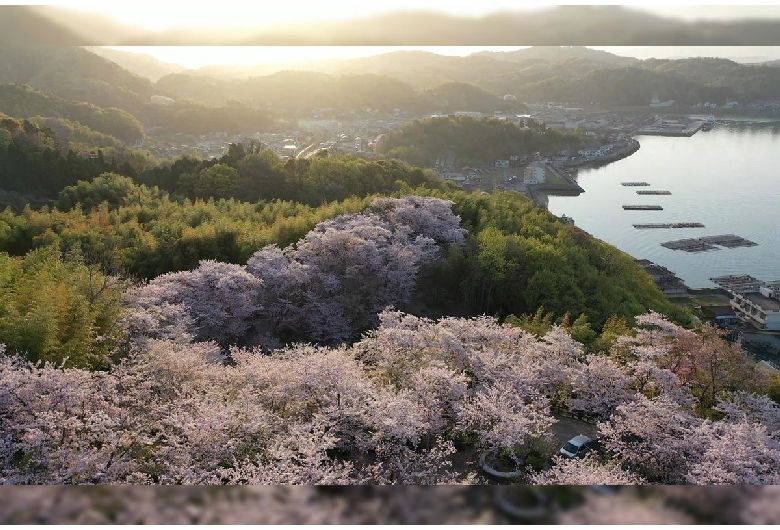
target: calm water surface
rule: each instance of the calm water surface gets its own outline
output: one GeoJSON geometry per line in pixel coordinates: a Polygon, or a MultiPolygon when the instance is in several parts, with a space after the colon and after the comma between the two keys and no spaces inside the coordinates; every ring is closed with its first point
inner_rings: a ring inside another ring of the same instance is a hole
{"type": "Polygon", "coordinates": [[[712,131],[700,132],[689,138],[637,136],[642,148],[629,157],[600,168],[579,170],[578,181],[586,193],[576,197],[549,197],[548,210],[557,215],[565,214],[573,217],[577,226],[637,258],[647,259],[671,269],[690,287],[711,287],[710,277],[728,274],[750,274],[762,280],[780,280],[780,126],[776,124],[718,123],[712,131]],[[660,243],[679,239],[734,233],[755,242],[759,246],[694,253],[665,249],[660,243]],[[669,223],[673,222],[702,222],[706,228],[656,229],[636,229],[631,225],[639,223],[669,223]],[[655,204],[663,206],[663,211],[624,211],[623,204],[655,204]],[[672,196],[644,196],[635,194],[640,189],[669,190],[672,196]],[[651,186],[638,188],[620,186],[623,181],[647,181],[651,186]]]}

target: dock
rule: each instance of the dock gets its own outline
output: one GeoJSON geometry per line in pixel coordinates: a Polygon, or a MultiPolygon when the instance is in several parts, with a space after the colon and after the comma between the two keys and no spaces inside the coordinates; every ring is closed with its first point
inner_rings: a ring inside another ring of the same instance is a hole
{"type": "Polygon", "coordinates": [[[671,192],[666,190],[638,190],[635,192],[639,195],[671,195],[671,192]]]}
{"type": "Polygon", "coordinates": [[[637,131],[637,134],[661,136],[684,137],[688,137],[692,136],[702,128],[704,122],[696,120],[692,121],[685,121],[665,119],[661,119],[651,125],[645,126],[637,131]]]}
{"type": "Polygon", "coordinates": [[[640,264],[651,277],[660,290],[668,297],[679,297],[683,298],[688,296],[688,288],[681,279],[668,269],[645,259],[639,259],[635,261],[640,264]]]}
{"type": "Polygon", "coordinates": [[[728,275],[711,278],[709,279],[722,288],[728,291],[737,293],[758,292],[762,284],[759,280],[749,275],[728,275]]]}
{"type": "Polygon", "coordinates": [[[650,229],[681,228],[703,228],[706,226],[701,223],[695,222],[680,222],[676,223],[663,223],[641,224],[633,224],[634,228],[641,229],[650,229]]]}
{"type": "Polygon", "coordinates": [[[757,243],[748,240],[739,236],[731,234],[708,236],[707,237],[686,239],[661,243],[661,246],[674,250],[679,250],[687,252],[704,252],[712,250],[719,250],[719,247],[731,248],[757,246],[757,243]]]}
{"type": "Polygon", "coordinates": [[[663,207],[659,205],[623,205],[623,210],[663,210],[663,207]]]}
{"type": "Polygon", "coordinates": [[[650,184],[646,182],[622,182],[621,185],[624,186],[638,187],[639,186],[649,186],[650,184]]]}

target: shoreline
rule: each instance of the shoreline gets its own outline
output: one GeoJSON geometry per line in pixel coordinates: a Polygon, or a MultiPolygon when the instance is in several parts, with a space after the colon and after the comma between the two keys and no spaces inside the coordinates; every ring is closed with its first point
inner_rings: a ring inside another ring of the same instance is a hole
{"type": "Polygon", "coordinates": [[[563,167],[573,167],[596,166],[603,165],[620,160],[629,156],[638,151],[641,146],[638,140],[631,138],[631,142],[629,146],[610,154],[598,158],[573,161],[567,161],[563,163],[563,167]]]}
{"type": "Polygon", "coordinates": [[[632,138],[630,143],[627,147],[600,158],[594,159],[571,162],[565,162],[561,165],[555,164],[548,164],[547,167],[568,184],[561,185],[541,184],[527,186],[527,194],[536,205],[547,209],[547,200],[542,200],[539,196],[540,193],[546,197],[547,194],[556,195],[573,195],[577,196],[586,192],[566,170],[570,168],[589,167],[598,167],[604,165],[626,158],[639,150],[641,146],[638,140],[632,138]]]}

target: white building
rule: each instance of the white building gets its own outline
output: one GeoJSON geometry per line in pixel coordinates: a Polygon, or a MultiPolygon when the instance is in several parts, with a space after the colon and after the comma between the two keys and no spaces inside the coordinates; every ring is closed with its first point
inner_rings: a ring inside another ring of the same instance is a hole
{"type": "Polygon", "coordinates": [[[168,97],[160,95],[152,95],[149,101],[153,104],[167,106],[173,104],[174,100],[168,97]]]}
{"type": "Polygon", "coordinates": [[[525,185],[534,184],[541,184],[546,181],[544,164],[540,162],[534,162],[524,169],[524,177],[523,181],[525,185]]]}
{"type": "Polygon", "coordinates": [[[760,329],[769,330],[780,330],[780,301],[766,296],[760,292],[747,292],[741,293],[735,292],[733,297],[730,303],[736,314],[749,321],[760,329]]]}

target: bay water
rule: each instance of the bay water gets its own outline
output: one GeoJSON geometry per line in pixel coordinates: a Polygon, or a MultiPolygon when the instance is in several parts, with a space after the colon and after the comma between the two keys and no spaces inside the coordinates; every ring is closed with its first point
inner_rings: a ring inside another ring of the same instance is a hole
{"type": "Polygon", "coordinates": [[[709,278],[729,274],[749,274],[761,280],[780,280],[780,122],[719,121],[712,131],[700,131],[691,137],[636,136],[642,147],[627,158],[596,168],[579,169],[577,181],[586,192],[578,196],[549,196],[548,209],[554,214],[572,217],[576,225],[595,237],[611,244],[638,259],[647,259],[674,271],[690,288],[715,287],[709,278]],[[662,242],[732,233],[758,243],[755,247],[724,248],[698,253],[671,250],[661,246],[662,242]],[[671,223],[677,222],[701,222],[705,228],[636,229],[632,224],[671,223]],[[650,204],[663,206],[663,211],[639,211],[623,210],[622,205],[650,204]],[[637,195],[636,190],[668,190],[672,195],[637,195]],[[620,184],[629,181],[647,181],[649,187],[627,187],[620,184]]]}

